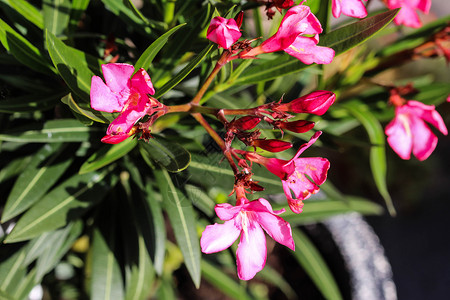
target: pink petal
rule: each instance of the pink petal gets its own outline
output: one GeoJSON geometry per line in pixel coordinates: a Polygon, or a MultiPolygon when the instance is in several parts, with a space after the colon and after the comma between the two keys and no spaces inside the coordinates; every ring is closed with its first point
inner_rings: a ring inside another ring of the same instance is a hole
{"type": "Polygon", "coordinates": [[[428,14],[431,7],[432,1],[430,0],[405,0],[410,3],[409,4],[411,7],[416,8],[422,11],[426,14],[428,14]]]}
{"type": "Polygon", "coordinates": [[[347,16],[359,18],[363,18],[367,16],[367,11],[364,5],[361,0],[342,0],[342,13],[347,16]]]}
{"type": "Polygon", "coordinates": [[[400,10],[394,19],[394,23],[397,25],[403,25],[414,28],[418,28],[422,26],[421,22],[418,15],[414,9],[409,6],[402,6],[400,10]]]}
{"type": "Polygon", "coordinates": [[[127,109],[122,113],[114,120],[112,121],[107,130],[107,134],[109,135],[111,134],[128,133],[137,121],[144,116],[145,116],[146,112],[147,111],[140,111],[132,109],[127,109]]]}
{"type": "Polygon", "coordinates": [[[91,107],[98,111],[102,111],[111,113],[114,112],[120,112],[124,106],[121,103],[120,96],[112,92],[109,87],[105,85],[105,84],[101,78],[97,76],[93,76],[91,82],[91,89],[90,93],[91,107]]]}
{"type": "Polygon", "coordinates": [[[307,143],[302,144],[296,154],[289,162],[291,162],[298,158],[300,155],[314,143],[315,143],[322,133],[322,131],[317,131],[310,139],[307,143]]]}
{"type": "Polygon", "coordinates": [[[243,230],[241,236],[239,245],[236,253],[237,257],[237,263],[238,275],[241,280],[250,280],[255,276],[257,272],[261,271],[265,265],[267,252],[265,236],[263,231],[259,225],[255,221],[250,221],[247,227],[247,231],[243,230]]]}
{"type": "Polygon", "coordinates": [[[135,73],[131,79],[131,83],[132,87],[142,94],[147,94],[154,95],[155,91],[155,90],[151,81],[151,79],[147,72],[142,68],[135,73]]]}
{"type": "Polygon", "coordinates": [[[212,42],[216,43],[221,47],[227,49],[231,47],[231,45],[235,43],[240,37],[242,35],[236,22],[234,19],[228,19],[221,17],[214,17],[211,21],[210,25],[207,31],[207,39],[211,40],[212,42]]]}
{"type": "Polygon", "coordinates": [[[233,206],[231,204],[227,203],[223,203],[221,204],[217,204],[215,207],[215,211],[217,215],[221,220],[226,221],[230,220],[236,217],[236,216],[242,209],[243,205],[233,206]]]}
{"type": "Polygon", "coordinates": [[[407,102],[407,106],[412,109],[414,110],[415,115],[416,115],[425,121],[431,124],[436,127],[439,131],[445,135],[449,134],[448,133],[446,126],[440,114],[435,110],[435,106],[433,105],[426,105],[420,102],[412,100],[411,100],[407,102]]]}
{"type": "Polygon", "coordinates": [[[110,88],[112,92],[116,93],[120,93],[129,90],[130,86],[129,85],[129,80],[134,71],[134,66],[128,64],[120,63],[110,63],[102,65],[102,69],[106,84],[110,88]]]}
{"type": "Polygon", "coordinates": [[[438,142],[438,138],[434,135],[430,129],[425,123],[425,122],[420,119],[416,117],[410,119],[411,130],[413,137],[413,143],[412,150],[414,154],[418,160],[422,161],[428,158],[434,150],[438,142]]]}
{"type": "Polygon", "coordinates": [[[327,159],[319,157],[308,157],[306,158],[297,158],[295,161],[295,167],[296,171],[305,174],[313,180],[315,184],[320,185],[326,181],[327,175],[330,165],[329,161],[327,159]]]}
{"type": "Polygon", "coordinates": [[[103,143],[113,144],[117,144],[127,139],[129,136],[128,134],[122,133],[123,134],[113,135],[108,135],[104,136],[101,140],[103,143]]]}
{"type": "Polygon", "coordinates": [[[338,18],[341,14],[341,1],[339,0],[332,0],[332,13],[335,18],[338,18]]]}
{"type": "Polygon", "coordinates": [[[287,48],[283,51],[296,58],[306,64],[310,64],[314,63],[321,64],[328,64],[332,62],[335,53],[333,49],[330,48],[317,46],[313,38],[298,36],[294,42],[287,48]]]}
{"type": "Polygon", "coordinates": [[[256,216],[257,221],[268,234],[276,241],[281,244],[286,246],[292,250],[295,250],[295,245],[292,237],[292,233],[291,229],[290,224],[278,216],[274,215],[272,208],[266,199],[261,198],[257,200],[250,202],[246,209],[250,210],[257,211],[256,216]]]}
{"type": "MultiPolygon", "coordinates": [[[[387,136],[387,140],[392,149],[403,159],[407,160],[410,159],[410,155],[412,150],[413,141],[412,143],[412,134],[409,122],[407,115],[401,114],[396,113],[396,117],[386,126],[385,132],[387,136]]],[[[398,109],[395,110],[398,111],[398,109]]]]}
{"type": "Polygon", "coordinates": [[[205,229],[200,240],[200,243],[202,252],[207,254],[221,251],[231,246],[238,237],[241,231],[235,224],[235,220],[231,220],[224,223],[225,224],[220,224],[208,225],[205,229]]]}

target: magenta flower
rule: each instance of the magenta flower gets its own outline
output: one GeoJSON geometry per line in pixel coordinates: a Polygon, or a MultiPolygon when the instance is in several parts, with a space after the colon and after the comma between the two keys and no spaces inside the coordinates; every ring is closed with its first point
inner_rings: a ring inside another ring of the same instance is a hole
{"type": "Polygon", "coordinates": [[[417,13],[415,9],[420,10],[426,14],[428,14],[431,6],[431,0],[387,0],[387,8],[392,9],[401,8],[394,20],[395,25],[404,25],[409,27],[418,28],[422,26],[421,22],[417,13]]]}
{"type": "Polygon", "coordinates": [[[107,134],[102,140],[102,142],[115,144],[120,142],[129,137],[131,129],[138,120],[147,114],[155,100],[150,100],[147,94],[153,95],[155,92],[150,77],[144,69],[140,69],[131,77],[134,71],[134,67],[132,65],[120,63],[112,63],[102,65],[102,69],[105,80],[105,83],[99,76],[93,76],[91,83],[91,90],[90,95],[92,108],[99,111],[110,112],[120,112],[120,114],[110,125],[107,130],[107,134]]]}
{"type": "Polygon", "coordinates": [[[221,17],[214,17],[211,22],[207,30],[207,39],[217,44],[221,47],[225,49],[229,49],[242,35],[236,22],[234,19],[228,19],[221,17]]]}
{"type": "Polygon", "coordinates": [[[277,110],[298,113],[308,113],[318,115],[323,115],[328,109],[336,100],[336,96],[333,92],[322,90],[318,90],[298,98],[286,103],[284,103],[276,107],[277,110]]]}
{"type": "Polygon", "coordinates": [[[279,177],[282,181],[283,189],[288,201],[289,206],[294,213],[302,213],[303,201],[319,191],[319,186],[325,182],[327,177],[327,172],[330,166],[329,162],[326,158],[314,157],[300,158],[299,156],[317,140],[321,133],[319,130],[311,138],[309,142],[302,145],[299,149],[294,157],[288,161],[275,158],[269,158],[263,157],[257,154],[248,154],[247,159],[254,162],[264,165],[268,170],[279,177]]]}
{"type": "Polygon", "coordinates": [[[332,13],[335,18],[338,18],[341,14],[341,13],[347,16],[352,17],[359,18],[363,18],[367,16],[367,11],[364,5],[361,0],[333,0],[332,3],[332,13]]]}
{"type": "Polygon", "coordinates": [[[221,224],[208,225],[204,231],[200,241],[202,252],[208,254],[221,251],[231,246],[240,235],[240,240],[236,254],[238,275],[241,280],[249,280],[253,278],[257,272],[261,271],[265,265],[267,253],[264,231],[276,241],[281,244],[286,246],[291,249],[295,250],[290,224],[277,215],[282,213],[286,210],[273,211],[271,206],[268,201],[262,198],[249,202],[246,198],[241,198],[235,207],[227,203],[215,205],[215,210],[218,217],[225,222],[221,224]]]}
{"type": "Polygon", "coordinates": [[[249,58],[264,53],[268,53],[280,51],[284,51],[307,64],[316,63],[326,64],[331,62],[334,56],[334,50],[330,48],[316,46],[319,42],[318,35],[323,31],[319,21],[311,12],[309,7],[301,4],[289,9],[283,19],[277,32],[271,37],[266,40],[260,45],[241,55],[242,58],[249,58]]]}
{"type": "Polygon", "coordinates": [[[438,139],[425,122],[430,123],[445,135],[449,134],[442,118],[433,105],[426,105],[417,101],[411,100],[402,105],[395,108],[395,117],[386,127],[385,132],[388,137],[387,140],[392,149],[403,159],[410,159],[411,151],[417,159],[422,161],[428,158],[434,150],[437,144],[438,139]]]}

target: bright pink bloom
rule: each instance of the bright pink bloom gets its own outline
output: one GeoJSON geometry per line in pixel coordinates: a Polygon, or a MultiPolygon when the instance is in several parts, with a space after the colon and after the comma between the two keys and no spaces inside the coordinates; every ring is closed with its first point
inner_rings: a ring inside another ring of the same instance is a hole
{"type": "Polygon", "coordinates": [[[107,130],[107,135],[101,140],[106,143],[118,143],[126,139],[129,135],[130,130],[139,119],[146,115],[151,107],[152,102],[147,95],[155,93],[150,77],[144,69],[140,69],[131,77],[134,71],[134,67],[132,65],[120,63],[102,64],[102,69],[105,80],[105,83],[99,76],[93,76],[91,83],[91,91],[90,95],[92,108],[99,111],[110,112],[120,112],[120,114],[110,125],[107,130]]]}
{"type": "Polygon", "coordinates": [[[236,22],[234,19],[228,19],[221,17],[214,17],[211,22],[208,28],[207,33],[207,39],[219,45],[219,47],[226,49],[230,48],[232,44],[234,44],[242,35],[236,22]]]}
{"type": "Polygon", "coordinates": [[[359,18],[363,18],[367,16],[367,11],[364,5],[361,0],[333,0],[332,3],[332,12],[334,17],[337,18],[341,15],[341,13],[347,16],[352,17],[359,18]]]}
{"type": "Polygon", "coordinates": [[[421,22],[417,13],[416,9],[420,10],[426,14],[428,14],[431,6],[431,0],[387,0],[387,5],[389,9],[401,8],[394,20],[395,25],[400,25],[402,24],[409,27],[417,28],[422,26],[421,22]]]}
{"type": "Polygon", "coordinates": [[[396,107],[395,112],[395,117],[387,126],[385,132],[388,137],[387,140],[392,149],[403,159],[410,159],[411,151],[417,159],[422,161],[429,157],[437,145],[438,139],[425,122],[430,123],[445,135],[449,134],[442,118],[433,105],[426,105],[418,101],[410,100],[406,104],[396,107]]]}
{"type": "Polygon", "coordinates": [[[289,206],[294,213],[302,213],[303,201],[319,191],[319,186],[325,182],[327,177],[327,172],[330,166],[329,162],[326,158],[314,157],[300,158],[299,156],[317,140],[321,133],[319,130],[311,138],[309,142],[302,145],[299,149],[294,157],[288,161],[274,158],[268,158],[255,154],[248,154],[247,159],[254,162],[264,165],[268,170],[279,177],[282,181],[283,189],[287,198],[289,206]]]}
{"type": "Polygon", "coordinates": [[[337,96],[332,92],[323,90],[318,90],[293,100],[287,103],[283,103],[276,108],[278,110],[297,113],[308,113],[318,115],[323,115],[334,102],[337,96]]]}
{"type": "Polygon", "coordinates": [[[264,231],[276,241],[281,244],[286,246],[291,249],[295,250],[290,224],[277,215],[282,213],[286,210],[273,211],[271,206],[268,201],[262,198],[249,202],[246,198],[241,198],[235,207],[227,203],[216,205],[215,210],[218,217],[225,222],[221,224],[208,225],[204,231],[200,241],[202,252],[208,254],[218,252],[226,249],[231,246],[240,235],[240,240],[236,254],[238,275],[241,280],[249,280],[253,278],[257,272],[261,271],[265,265],[267,253],[264,231]]]}
{"type": "Polygon", "coordinates": [[[242,58],[253,57],[260,54],[280,51],[284,50],[289,54],[307,64],[316,63],[330,63],[334,56],[334,49],[317,46],[319,40],[318,35],[323,31],[320,23],[313,13],[312,15],[309,7],[301,4],[289,9],[283,19],[277,32],[271,37],[266,40],[260,45],[241,55],[242,58]]]}

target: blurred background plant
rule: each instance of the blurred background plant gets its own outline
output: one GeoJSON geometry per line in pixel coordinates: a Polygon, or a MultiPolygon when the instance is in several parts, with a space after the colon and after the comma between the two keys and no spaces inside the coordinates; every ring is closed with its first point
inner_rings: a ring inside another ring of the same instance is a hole
{"type": "MultiPolygon", "coordinates": [[[[133,138],[116,145],[105,145],[99,141],[115,115],[92,110],[89,105],[90,82],[93,75],[101,76],[100,64],[112,62],[128,63],[148,70],[156,91],[155,97],[166,105],[182,104],[190,101],[211,71],[222,50],[206,39],[206,30],[212,17],[219,15],[231,18],[241,11],[245,12],[243,38],[270,37],[276,30],[283,14],[276,12],[268,23],[262,3],[245,1],[81,0],[41,1],[1,0],[0,40],[2,45],[0,64],[0,190],[1,196],[0,299],[26,299],[33,288],[43,291],[44,299],[146,299],[150,298],[319,299],[356,299],[350,267],[328,228],[332,216],[353,212],[364,215],[392,215],[406,213],[412,207],[419,207],[421,195],[429,195],[429,181],[447,183],[442,165],[433,156],[425,162],[403,161],[386,145],[383,127],[394,117],[394,108],[388,103],[390,89],[411,84],[414,88],[405,98],[436,106],[446,101],[450,91],[448,68],[448,16],[434,19],[429,16],[422,28],[412,29],[390,25],[397,12],[381,7],[369,7],[369,16],[361,20],[345,18],[331,21],[331,0],[307,1],[324,28],[319,45],[334,48],[335,60],[327,66],[307,65],[284,53],[264,54],[256,60],[236,60],[223,67],[201,102],[216,108],[247,108],[282,99],[291,100],[317,89],[334,91],[338,100],[324,116],[299,116],[316,123],[315,129],[323,131],[320,141],[306,154],[325,157],[331,162],[329,177],[319,193],[306,200],[303,213],[285,212],[282,217],[291,223],[296,247],[295,253],[268,241],[268,262],[265,269],[249,282],[237,281],[234,250],[211,255],[200,255],[199,238],[205,226],[215,222],[214,204],[233,201],[228,195],[234,183],[234,173],[223,163],[221,150],[189,114],[171,114],[158,119],[152,128],[153,139],[146,142],[133,138]]],[[[254,168],[255,178],[266,190],[250,195],[254,199],[269,195],[275,209],[286,207],[279,180],[262,168],[254,168]]],[[[285,133],[283,139],[297,145],[305,143],[312,133],[285,133]]],[[[282,134],[260,124],[258,128],[266,138],[280,138],[282,134]]],[[[222,123],[208,117],[214,129],[224,135],[222,123]]],[[[286,159],[292,157],[293,149],[274,155],[286,159]]],[[[448,121],[448,104],[437,108],[448,121]]]]}

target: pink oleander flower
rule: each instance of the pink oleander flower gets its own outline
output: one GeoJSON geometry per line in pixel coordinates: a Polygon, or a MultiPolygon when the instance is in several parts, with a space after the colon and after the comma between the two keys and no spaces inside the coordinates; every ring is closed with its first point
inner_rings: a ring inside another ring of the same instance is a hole
{"type": "Polygon", "coordinates": [[[247,159],[265,166],[268,170],[279,177],[282,181],[283,189],[288,201],[289,206],[294,213],[302,213],[303,201],[319,191],[319,186],[325,182],[330,164],[327,159],[319,157],[312,157],[300,158],[299,156],[317,140],[321,133],[319,130],[311,138],[309,142],[302,145],[299,149],[294,157],[288,161],[280,159],[263,157],[257,154],[251,153],[247,154],[247,159]]]}
{"type": "Polygon", "coordinates": [[[323,115],[328,109],[336,100],[336,96],[333,92],[322,90],[318,90],[298,98],[286,103],[284,103],[276,107],[277,110],[289,112],[300,113],[308,113],[318,115],[323,115]]]}
{"type": "Polygon", "coordinates": [[[411,100],[402,105],[395,107],[395,117],[387,126],[385,130],[388,142],[391,147],[401,158],[406,160],[410,158],[412,152],[417,159],[422,161],[428,158],[434,150],[437,144],[438,139],[425,122],[430,123],[445,135],[449,134],[442,118],[433,105],[426,105],[417,101],[411,100]]]}
{"type": "Polygon", "coordinates": [[[207,39],[217,44],[221,47],[225,49],[229,49],[242,35],[236,22],[234,19],[228,19],[221,17],[214,17],[211,22],[207,30],[207,39]]]}
{"type": "Polygon", "coordinates": [[[385,0],[388,8],[391,9],[401,8],[394,20],[395,25],[404,25],[409,27],[418,28],[422,26],[421,22],[417,13],[415,9],[420,10],[426,14],[428,14],[431,6],[431,0],[385,0]]]}
{"type": "Polygon", "coordinates": [[[307,64],[315,63],[324,64],[330,63],[334,57],[334,49],[317,46],[319,40],[318,35],[323,31],[320,23],[313,13],[312,15],[309,7],[301,4],[289,9],[283,19],[277,32],[271,37],[266,40],[260,45],[247,52],[241,54],[240,58],[250,58],[263,53],[268,53],[280,51],[284,51],[307,64]]]}
{"type": "Polygon", "coordinates": [[[150,77],[144,69],[140,69],[131,77],[134,71],[134,67],[132,65],[120,63],[112,63],[102,65],[102,69],[105,80],[105,83],[99,76],[93,76],[91,83],[91,93],[90,91],[91,107],[96,110],[107,112],[120,112],[120,115],[109,125],[105,137],[101,140],[106,143],[116,144],[128,138],[135,123],[141,118],[147,114],[155,100],[150,100],[147,94],[153,95],[155,92],[150,77]]]}
{"type": "Polygon", "coordinates": [[[352,17],[359,18],[363,18],[367,16],[367,11],[364,5],[361,0],[333,0],[332,3],[332,13],[335,18],[338,18],[341,14],[341,13],[347,16],[352,17]]]}
{"type": "Polygon", "coordinates": [[[262,198],[249,202],[246,198],[242,198],[237,201],[236,207],[227,203],[223,204],[216,204],[215,210],[218,217],[225,222],[221,224],[208,225],[204,231],[200,241],[202,252],[208,254],[218,252],[226,249],[231,246],[240,234],[240,240],[236,254],[237,258],[237,267],[238,275],[241,280],[250,280],[265,266],[267,253],[266,243],[264,231],[276,241],[292,250],[295,250],[290,224],[277,215],[285,211],[284,209],[277,211],[273,211],[271,206],[268,201],[262,198]]]}

